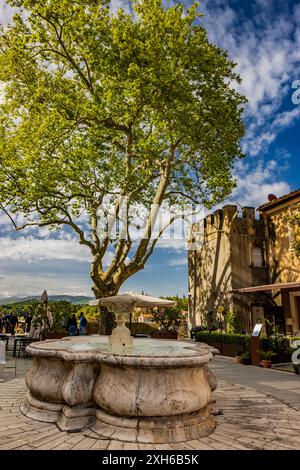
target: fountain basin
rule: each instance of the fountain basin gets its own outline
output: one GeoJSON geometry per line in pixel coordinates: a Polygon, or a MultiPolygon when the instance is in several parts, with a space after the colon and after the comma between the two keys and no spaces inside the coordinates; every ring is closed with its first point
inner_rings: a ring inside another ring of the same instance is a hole
{"type": "Polygon", "coordinates": [[[121,354],[110,352],[107,336],[94,336],[90,337],[69,337],[59,341],[46,341],[29,345],[28,350],[33,357],[33,364],[25,379],[29,392],[20,410],[27,416],[42,421],[55,422],[62,431],[76,431],[89,427],[101,438],[114,438],[122,441],[152,443],[179,442],[198,438],[209,434],[216,427],[210,412],[211,391],[215,386],[213,377],[207,366],[212,357],[212,348],[201,343],[178,342],[172,340],[134,339],[132,347],[121,354]]]}

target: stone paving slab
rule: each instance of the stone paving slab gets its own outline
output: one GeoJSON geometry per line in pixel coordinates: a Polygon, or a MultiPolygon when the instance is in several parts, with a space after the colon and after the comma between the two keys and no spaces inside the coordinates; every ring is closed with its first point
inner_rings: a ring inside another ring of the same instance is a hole
{"type": "Polygon", "coordinates": [[[184,450],[188,451],[201,450],[272,450],[276,449],[285,450],[300,450],[300,411],[276,398],[251,388],[240,385],[232,385],[224,381],[218,380],[218,388],[213,395],[221,414],[215,417],[217,424],[216,430],[210,435],[201,439],[175,444],[147,444],[123,442],[112,440],[95,439],[90,431],[75,433],[68,433],[59,431],[55,424],[43,423],[32,420],[22,415],[19,410],[19,406],[26,392],[24,378],[17,378],[0,384],[0,450],[7,450],[129,450],[184,450]]]}
{"type": "Polygon", "coordinates": [[[213,360],[210,364],[210,367],[216,376],[218,380],[222,380],[230,384],[236,384],[246,386],[267,394],[276,398],[283,402],[291,405],[300,411],[300,376],[293,373],[286,372],[271,368],[272,369],[267,369],[260,367],[248,366],[240,364],[237,364],[221,356],[215,356],[213,360]]]}

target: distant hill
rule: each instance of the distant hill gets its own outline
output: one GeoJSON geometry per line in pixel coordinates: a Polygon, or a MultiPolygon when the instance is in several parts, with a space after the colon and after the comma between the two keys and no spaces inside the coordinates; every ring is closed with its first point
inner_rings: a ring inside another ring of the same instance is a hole
{"type": "MultiPolygon", "coordinates": [[[[90,300],[92,300],[95,298],[91,297],[83,296],[61,295],[55,295],[51,296],[50,294],[49,299],[51,301],[67,301],[71,303],[76,305],[83,304],[88,304],[90,300]]],[[[30,303],[30,301],[35,300],[39,300],[41,297],[41,295],[35,295],[37,296],[32,295],[34,296],[21,297],[17,297],[11,296],[13,297],[0,298],[0,305],[8,305],[17,304],[30,303]]]]}

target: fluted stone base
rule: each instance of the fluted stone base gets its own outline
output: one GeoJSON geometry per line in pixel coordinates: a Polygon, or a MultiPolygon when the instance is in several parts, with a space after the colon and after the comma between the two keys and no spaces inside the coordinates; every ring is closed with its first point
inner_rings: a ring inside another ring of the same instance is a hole
{"type": "Polygon", "coordinates": [[[90,403],[84,406],[77,406],[71,407],[64,404],[58,404],[41,401],[35,398],[29,393],[23,402],[20,406],[20,411],[26,416],[39,421],[52,423],[56,423],[60,430],[70,432],[80,431],[91,426],[94,422],[95,408],[94,404],[90,403]]]}
{"type": "Polygon", "coordinates": [[[64,404],[62,403],[52,403],[38,400],[29,393],[25,398],[23,402],[20,406],[20,411],[26,416],[39,421],[52,423],[56,423],[60,417],[64,404]]]}
{"type": "Polygon", "coordinates": [[[95,407],[93,404],[91,404],[84,406],[77,406],[73,407],[65,406],[63,407],[62,412],[57,422],[58,428],[63,431],[72,432],[80,431],[84,429],[88,428],[94,423],[95,407]]]}
{"type": "Polygon", "coordinates": [[[113,439],[128,442],[153,443],[153,444],[174,443],[197,439],[208,435],[215,429],[215,423],[209,412],[209,407],[207,407],[197,412],[169,417],[156,417],[124,418],[111,415],[101,410],[97,410],[95,424],[90,428],[102,439],[110,439],[113,435],[113,439]]]}

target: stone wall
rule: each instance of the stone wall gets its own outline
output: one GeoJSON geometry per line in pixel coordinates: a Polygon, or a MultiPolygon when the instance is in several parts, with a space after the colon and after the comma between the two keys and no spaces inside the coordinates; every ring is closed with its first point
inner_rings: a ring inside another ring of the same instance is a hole
{"type": "Polygon", "coordinates": [[[291,245],[296,235],[294,231],[285,220],[285,216],[286,216],[293,212],[294,205],[290,205],[288,206],[281,206],[269,212],[266,212],[264,216],[265,224],[265,235],[268,240],[267,259],[270,269],[270,281],[273,283],[282,282],[280,283],[300,281],[300,259],[291,250],[291,245]]]}
{"type": "Polygon", "coordinates": [[[213,318],[222,305],[231,303],[239,312],[239,328],[245,332],[248,328],[249,306],[244,299],[231,293],[233,289],[262,284],[268,282],[268,276],[265,264],[265,249],[264,226],[262,221],[255,219],[255,208],[244,208],[240,213],[236,205],[226,205],[220,210],[216,211],[191,228],[189,239],[191,249],[188,254],[189,266],[190,322],[192,326],[204,324],[207,312],[213,312],[213,318]],[[253,248],[260,248],[262,252],[262,266],[253,266],[253,248]]]}

